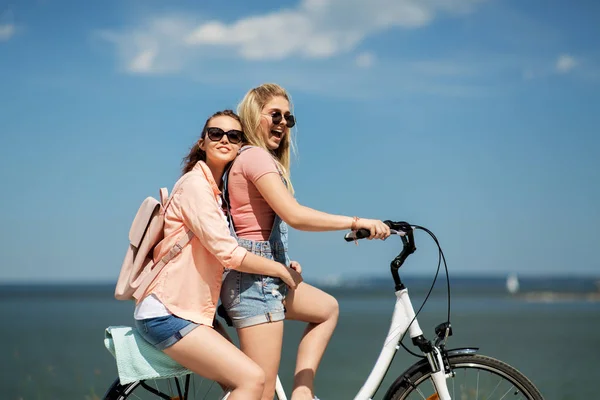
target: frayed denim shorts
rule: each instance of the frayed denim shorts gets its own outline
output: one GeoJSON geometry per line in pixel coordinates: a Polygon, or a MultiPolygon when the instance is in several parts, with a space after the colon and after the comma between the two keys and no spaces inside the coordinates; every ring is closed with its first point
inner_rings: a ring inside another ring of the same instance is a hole
{"type": "Polygon", "coordinates": [[[138,331],[143,338],[156,348],[161,351],[171,346],[180,340],[199,325],[191,321],[180,318],[174,315],[163,316],[139,320],[135,320],[135,324],[138,331]]]}
{"type": "MultiPolygon", "coordinates": [[[[256,274],[244,273],[229,269],[224,277],[220,296],[222,304],[225,309],[235,328],[242,328],[285,319],[285,308],[283,303],[288,291],[287,285],[279,278],[256,274]]],[[[243,239],[238,239],[239,243],[250,251],[263,257],[285,263],[285,252],[283,248],[271,249],[269,242],[247,241],[243,239]]]]}

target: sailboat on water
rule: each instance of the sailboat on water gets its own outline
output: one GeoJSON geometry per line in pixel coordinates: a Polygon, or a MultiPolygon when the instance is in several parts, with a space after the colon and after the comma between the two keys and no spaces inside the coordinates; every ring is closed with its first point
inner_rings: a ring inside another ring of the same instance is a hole
{"type": "Polygon", "coordinates": [[[514,294],[518,292],[519,288],[519,281],[517,275],[513,273],[512,273],[508,275],[506,282],[506,286],[507,290],[510,294],[514,294]]]}

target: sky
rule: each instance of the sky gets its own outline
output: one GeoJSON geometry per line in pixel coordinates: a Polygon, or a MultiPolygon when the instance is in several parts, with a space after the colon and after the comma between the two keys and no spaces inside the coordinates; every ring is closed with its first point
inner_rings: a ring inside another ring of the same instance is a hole
{"type": "MultiPolygon", "coordinates": [[[[600,46],[600,3],[592,0],[382,0],[218,1],[111,0],[92,2],[68,0],[24,0],[16,2],[0,1],[0,223],[0,282],[115,282],[128,244],[126,235],[139,204],[147,196],[158,196],[160,186],[171,189],[180,174],[181,160],[198,137],[206,118],[216,111],[235,107],[248,90],[267,81],[278,83],[290,91],[298,123],[293,132],[297,151],[290,170],[299,203],[334,214],[406,221],[429,228],[438,236],[452,274],[600,276],[597,250],[600,243],[600,46]]],[[[302,264],[306,279],[330,281],[386,275],[401,245],[395,237],[383,242],[363,241],[357,246],[342,241],[343,232],[302,232],[291,230],[290,256],[302,264]]],[[[416,232],[417,251],[402,268],[406,274],[432,276],[437,264],[436,247],[424,232],[416,232]]]]}

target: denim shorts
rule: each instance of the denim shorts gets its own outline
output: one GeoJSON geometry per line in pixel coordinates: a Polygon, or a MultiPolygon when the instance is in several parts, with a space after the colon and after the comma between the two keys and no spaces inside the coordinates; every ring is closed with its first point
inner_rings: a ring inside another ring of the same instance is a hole
{"type": "Polygon", "coordinates": [[[153,346],[161,351],[171,346],[177,342],[199,325],[191,321],[180,318],[174,315],[163,316],[139,320],[135,320],[136,327],[141,336],[153,346]]]}
{"type": "MultiPolygon", "coordinates": [[[[220,299],[235,328],[242,328],[285,319],[285,309],[283,303],[288,291],[287,285],[279,278],[256,274],[244,273],[229,269],[224,277],[220,299]]],[[[269,242],[254,242],[237,239],[242,247],[251,247],[247,249],[260,256],[285,263],[285,254],[283,249],[277,249],[273,252],[268,245],[261,245],[269,242]]]]}
{"type": "Polygon", "coordinates": [[[221,289],[221,300],[224,307],[235,328],[240,328],[258,325],[263,323],[280,321],[285,319],[285,312],[283,301],[287,293],[287,287],[281,279],[263,275],[243,273],[232,270],[227,273],[221,289]]]}

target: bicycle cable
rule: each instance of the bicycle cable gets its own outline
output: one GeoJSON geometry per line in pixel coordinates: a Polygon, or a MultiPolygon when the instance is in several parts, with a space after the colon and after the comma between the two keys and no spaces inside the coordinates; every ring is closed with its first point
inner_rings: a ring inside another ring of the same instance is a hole
{"type": "MultiPolygon", "coordinates": [[[[421,230],[429,234],[436,244],[438,248],[438,263],[435,275],[433,279],[432,283],[426,296],[418,310],[408,326],[412,325],[428,300],[432,292],[438,277],[442,261],[443,261],[445,269],[447,289],[447,321],[450,327],[450,309],[451,299],[449,278],[448,269],[445,257],[437,238],[429,229],[418,225],[413,225],[413,228],[421,230]]],[[[425,356],[416,353],[409,349],[404,345],[403,340],[409,330],[407,329],[399,340],[399,344],[410,354],[418,358],[425,358],[425,356]]]]}

